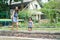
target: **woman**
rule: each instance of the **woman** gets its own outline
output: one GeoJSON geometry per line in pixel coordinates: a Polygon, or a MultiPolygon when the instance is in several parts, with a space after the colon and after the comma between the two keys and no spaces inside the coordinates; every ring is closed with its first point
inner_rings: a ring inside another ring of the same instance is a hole
{"type": "Polygon", "coordinates": [[[12,18],[12,30],[14,30],[14,26],[15,24],[18,31],[18,7],[15,7],[15,10],[13,11],[12,18]]]}

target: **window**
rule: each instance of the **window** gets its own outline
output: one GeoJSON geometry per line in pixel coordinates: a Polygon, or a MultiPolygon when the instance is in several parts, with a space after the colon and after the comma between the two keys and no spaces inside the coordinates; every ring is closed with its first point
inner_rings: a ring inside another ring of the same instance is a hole
{"type": "Polygon", "coordinates": [[[35,4],[36,10],[38,6],[38,5],[35,4]]]}
{"type": "Polygon", "coordinates": [[[41,17],[41,19],[46,19],[47,18],[46,15],[42,14],[41,17]]]}

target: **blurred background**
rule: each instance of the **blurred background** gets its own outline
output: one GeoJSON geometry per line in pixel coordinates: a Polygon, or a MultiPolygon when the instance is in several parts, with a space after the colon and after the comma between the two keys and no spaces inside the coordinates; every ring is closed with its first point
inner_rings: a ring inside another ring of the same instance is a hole
{"type": "Polygon", "coordinates": [[[11,18],[12,12],[13,12],[15,7],[18,6],[19,10],[18,16],[19,20],[19,27],[22,28],[27,28],[28,26],[28,18],[31,17],[32,17],[34,24],[34,28],[58,28],[56,29],[60,28],[60,0],[0,0],[0,26],[2,27],[6,26],[4,27],[10,27],[12,24],[11,18]]]}

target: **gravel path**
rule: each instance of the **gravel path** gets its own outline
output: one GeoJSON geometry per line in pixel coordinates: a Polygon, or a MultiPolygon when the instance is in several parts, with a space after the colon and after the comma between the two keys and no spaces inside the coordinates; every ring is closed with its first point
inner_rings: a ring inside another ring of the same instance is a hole
{"type": "MultiPolygon", "coordinates": [[[[60,40],[60,32],[56,32],[50,31],[52,32],[46,31],[20,31],[22,30],[18,31],[14,31],[4,30],[0,30],[0,36],[9,36],[8,39],[10,37],[16,39],[14,37],[18,37],[18,38],[22,37],[23,39],[23,37],[32,38],[40,38],[44,39],[48,40],[49,39],[50,40],[51,39],[55,39],[53,40],[58,39],[60,40]],[[11,37],[12,35],[13,37],[11,37]],[[46,39],[46,38],[47,38],[47,39],[46,39]]],[[[1,38],[5,39],[2,37],[0,37],[1,40],[3,40],[1,38]]],[[[17,40],[18,40],[18,39],[17,38],[17,40]]],[[[32,39],[31,38],[31,40],[32,40],[32,39]]]]}
{"type": "Polygon", "coordinates": [[[37,38],[32,38],[20,37],[12,37],[4,36],[0,36],[0,40],[58,40],[56,39],[49,39],[37,38]]]}

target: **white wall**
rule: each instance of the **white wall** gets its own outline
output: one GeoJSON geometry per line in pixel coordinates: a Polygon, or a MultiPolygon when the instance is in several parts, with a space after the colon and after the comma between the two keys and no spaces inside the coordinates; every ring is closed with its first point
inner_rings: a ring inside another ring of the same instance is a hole
{"type": "Polygon", "coordinates": [[[23,2],[29,2],[33,0],[31,0],[23,0],[23,2]]]}
{"type": "Polygon", "coordinates": [[[47,3],[49,1],[47,0],[41,0],[42,3],[47,3]]]}
{"type": "Polygon", "coordinates": [[[28,8],[30,9],[41,9],[41,8],[37,1],[36,0],[30,3],[28,8]],[[37,8],[36,7],[35,5],[37,5],[37,8]]]}

